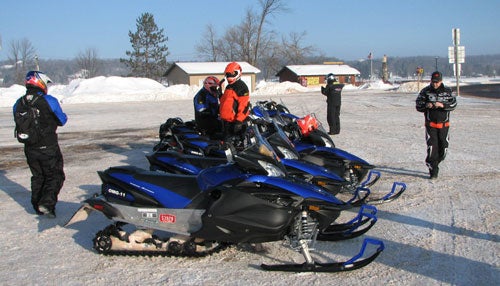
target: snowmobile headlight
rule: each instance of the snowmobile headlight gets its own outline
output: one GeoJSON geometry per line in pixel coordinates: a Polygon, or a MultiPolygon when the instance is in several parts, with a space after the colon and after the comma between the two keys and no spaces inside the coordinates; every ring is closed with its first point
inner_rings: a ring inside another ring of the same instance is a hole
{"type": "Polygon", "coordinates": [[[265,169],[268,174],[268,176],[275,177],[281,177],[285,176],[285,173],[278,167],[277,166],[265,161],[258,160],[259,165],[264,169],[265,169]]]}
{"type": "Polygon", "coordinates": [[[277,146],[277,148],[283,155],[285,159],[298,159],[298,156],[293,152],[286,148],[281,146],[277,146]]]}

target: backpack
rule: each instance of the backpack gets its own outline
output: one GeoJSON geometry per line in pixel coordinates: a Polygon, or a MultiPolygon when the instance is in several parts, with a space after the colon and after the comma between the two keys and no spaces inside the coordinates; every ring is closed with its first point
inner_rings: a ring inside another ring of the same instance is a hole
{"type": "Polygon", "coordinates": [[[40,118],[40,111],[36,108],[34,104],[38,100],[40,96],[35,96],[32,101],[27,100],[26,95],[21,98],[21,99],[14,112],[15,130],[14,134],[18,141],[25,144],[33,145],[41,141],[42,135],[42,131],[39,120],[40,118]]]}

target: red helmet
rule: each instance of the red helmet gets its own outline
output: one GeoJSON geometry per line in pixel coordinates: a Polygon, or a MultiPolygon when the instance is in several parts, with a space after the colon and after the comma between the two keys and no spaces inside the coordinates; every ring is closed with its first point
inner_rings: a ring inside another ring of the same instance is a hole
{"type": "Polygon", "coordinates": [[[218,94],[217,93],[217,90],[219,86],[220,82],[218,78],[214,76],[209,76],[203,81],[203,85],[205,89],[214,95],[218,94]]]}
{"type": "Polygon", "coordinates": [[[28,87],[32,87],[40,89],[46,94],[48,89],[47,84],[52,82],[52,80],[46,75],[42,72],[38,71],[29,71],[26,75],[25,81],[25,85],[28,89],[28,87]]]}
{"type": "Polygon", "coordinates": [[[233,84],[236,81],[241,77],[242,70],[240,65],[236,62],[230,62],[226,67],[224,72],[225,74],[225,76],[229,84],[233,84]]]}

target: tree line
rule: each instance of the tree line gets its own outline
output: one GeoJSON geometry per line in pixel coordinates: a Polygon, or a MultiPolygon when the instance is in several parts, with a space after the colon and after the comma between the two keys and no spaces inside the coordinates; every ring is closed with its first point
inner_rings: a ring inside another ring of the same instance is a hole
{"type": "MultiPolygon", "coordinates": [[[[102,75],[107,76],[129,76],[150,78],[161,82],[165,72],[172,63],[168,62],[169,53],[167,44],[168,40],[164,30],[156,25],[153,13],[143,13],[136,21],[136,31],[129,31],[130,44],[132,49],[125,52],[127,58],[102,60],[96,48],[88,48],[80,52],[71,60],[44,60],[36,58],[36,49],[28,39],[14,40],[8,46],[8,61],[0,64],[11,68],[0,70],[0,78],[3,78],[3,86],[8,86],[15,83],[22,84],[25,72],[42,66],[44,71],[50,71],[51,78],[56,82],[65,83],[74,78],[89,78],[102,75]]],[[[288,10],[284,0],[260,0],[257,10],[249,8],[240,23],[228,29],[220,36],[212,24],[207,24],[205,32],[196,47],[198,58],[203,61],[245,61],[259,68],[262,72],[257,76],[261,79],[273,79],[282,66],[302,64],[321,64],[325,62],[340,62],[339,58],[323,55],[313,46],[303,44],[306,32],[293,32],[287,35],[281,35],[268,28],[274,15],[288,10]]],[[[427,56],[391,58],[388,54],[388,70],[391,75],[406,78],[414,76],[418,67],[424,68],[424,76],[437,69],[447,76],[454,76],[453,68],[446,57],[440,58],[427,56]]],[[[470,56],[466,58],[466,64],[462,65],[462,76],[495,76],[500,69],[500,54],[489,56],[470,56]]],[[[380,59],[345,61],[345,63],[359,70],[362,78],[368,78],[371,73],[375,76],[381,78],[382,64],[380,59]]]]}

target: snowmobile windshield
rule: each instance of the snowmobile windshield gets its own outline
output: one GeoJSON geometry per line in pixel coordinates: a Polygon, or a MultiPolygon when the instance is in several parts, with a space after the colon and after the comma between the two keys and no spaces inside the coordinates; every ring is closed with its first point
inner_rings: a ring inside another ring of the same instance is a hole
{"type": "Polygon", "coordinates": [[[251,116],[250,114],[251,119],[255,121],[260,120],[270,124],[271,120],[271,117],[269,113],[258,101],[255,106],[252,109],[251,116]]]}
{"type": "Polygon", "coordinates": [[[269,129],[269,134],[267,140],[273,147],[276,152],[280,158],[285,159],[299,159],[300,157],[299,153],[296,150],[294,144],[290,140],[281,127],[278,123],[276,118],[273,118],[272,123],[269,129]]]}
{"type": "Polygon", "coordinates": [[[332,148],[335,148],[335,145],[331,137],[330,137],[325,129],[322,124],[318,121],[319,123],[318,127],[314,130],[310,132],[309,136],[312,137],[314,142],[316,142],[316,145],[332,148]]]}
{"type": "Polygon", "coordinates": [[[246,136],[248,143],[246,148],[234,155],[234,162],[238,165],[245,171],[277,177],[281,177],[286,175],[286,169],[272,147],[259,131],[258,126],[253,125],[248,128],[246,136]]]}

